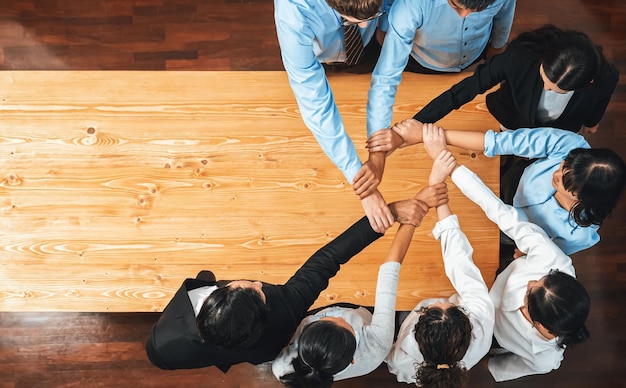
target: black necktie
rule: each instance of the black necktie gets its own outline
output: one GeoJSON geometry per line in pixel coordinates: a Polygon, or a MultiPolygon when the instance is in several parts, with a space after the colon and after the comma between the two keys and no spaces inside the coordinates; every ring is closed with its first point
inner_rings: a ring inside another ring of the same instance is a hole
{"type": "Polygon", "coordinates": [[[344,41],[346,53],[346,58],[345,63],[348,65],[354,65],[358,64],[363,54],[364,48],[359,28],[357,24],[355,24],[348,26],[343,26],[344,30],[344,41]]]}

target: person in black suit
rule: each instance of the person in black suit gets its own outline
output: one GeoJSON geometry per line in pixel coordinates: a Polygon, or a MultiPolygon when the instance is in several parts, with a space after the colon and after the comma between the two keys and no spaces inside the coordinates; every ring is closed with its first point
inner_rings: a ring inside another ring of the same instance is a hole
{"type": "MultiPolygon", "coordinates": [[[[202,271],[196,279],[186,279],[153,327],[146,345],[147,356],[154,365],[162,369],[189,369],[215,365],[225,373],[232,365],[244,362],[258,364],[273,360],[288,342],[308,310],[343,264],[382,235],[373,230],[367,218],[363,217],[344,232],[310,257],[283,286],[246,280],[230,281],[216,281],[211,271],[202,271]]],[[[419,225],[429,208],[447,200],[447,188],[444,184],[429,187],[421,192],[413,199],[392,203],[390,207],[398,222],[419,225]]]]}

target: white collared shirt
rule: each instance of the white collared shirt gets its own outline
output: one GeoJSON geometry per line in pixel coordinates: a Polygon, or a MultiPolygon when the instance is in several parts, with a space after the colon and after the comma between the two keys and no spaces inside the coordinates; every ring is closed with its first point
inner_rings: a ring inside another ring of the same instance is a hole
{"type": "Polygon", "coordinates": [[[354,358],[354,362],[345,369],[333,376],[335,381],[365,375],[373,371],[380,365],[391,348],[393,342],[396,298],[400,267],[400,262],[386,262],[380,266],[378,276],[374,312],[373,316],[366,308],[356,308],[330,307],[320,311],[316,314],[305,318],[298,327],[289,345],[284,348],[272,364],[272,371],[278,380],[283,376],[294,372],[292,361],[298,354],[298,340],[305,326],[325,316],[341,317],[353,328],[357,342],[354,358]]]}
{"type": "Polygon", "coordinates": [[[478,363],[489,350],[492,340],[494,321],[494,306],[489,296],[487,287],[479,270],[473,262],[472,257],[473,250],[467,238],[460,228],[457,216],[451,215],[443,220],[439,221],[433,230],[434,237],[441,240],[442,252],[446,273],[457,293],[448,298],[432,298],[421,301],[402,323],[396,342],[386,359],[389,371],[394,374],[399,382],[415,383],[416,364],[423,362],[424,358],[415,339],[415,332],[414,328],[420,317],[417,311],[422,307],[429,306],[438,302],[449,302],[462,307],[468,314],[472,327],[472,340],[468,349],[462,360],[465,367],[469,369],[478,363]]]}
{"type": "Polygon", "coordinates": [[[513,261],[496,279],[490,291],[490,295],[495,307],[495,320],[494,335],[500,346],[512,353],[498,355],[490,359],[488,366],[493,377],[498,382],[517,378],[528,375],[546,373],[559,367],[563,356],[563,350],[556,345],[556,339],[547,340],[524,318],[519,308],[523,305],[528,283],[532,280],[539,280],[554,268],[575,277],[575,273],[571,259],[560,250],[540,227],[524,220],[515,208],[505,204],[472,172],[463,166],[459,166],[452,174],[452,180],[467,197],[481,207],[489,219],[496,223],[505,234],[514,240],[520,251],[526,252],[526,255],[513,261]]]}

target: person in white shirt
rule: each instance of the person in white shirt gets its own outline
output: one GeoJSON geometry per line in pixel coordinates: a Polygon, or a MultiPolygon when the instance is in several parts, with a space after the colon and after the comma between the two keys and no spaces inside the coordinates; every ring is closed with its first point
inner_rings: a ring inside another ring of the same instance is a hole
{"type": "MultiPolygon", "coordinates": [[[[590,309],[589,296],[583,285],[575,279],[575,272],[571,259],[560,250],[540,227],[523,219],[515,208],[502,202],[476,175],[464,166],[456,166],[451,175],[452,180],[464,195],[481,207],[487,217],[498,225],[501,231],[514,240],[521,254],[498,275],[490,291],[490,295],[495,307],[495,317],[494,336],[500,348],[488,363],[489,371],[497,382],[509,380],[533,374],[544,374],[559,367],[566,347],[586,341],[590,336],[584,324],[590,309]]],[[[424,126],[424,136],[432,136],[438,139],[442,153],[449,153],[445,144],[445,136],[442,128],[429,124],[424,126]]]]}
{"type": "MultiPolygon", "coordinates": [[[[289,387],[330,387],[334,381],[365,375],[377,368],[388,354],[393,342],[396,296],[400,269],[415,229],[422,222],[420,217],[419,222],[411,224],[401,224],[395,236],[385,261],[379,268],[374,310],[373,314],[363,307],[352,308],[336,306],[325,308],[305,318],[299,326],[289,345],[285,347],[274,361],[272,367],[273,374],[284,384],[289,387]]],[[[415,199],[415,206],[422,210],[422,217],[426,214],[429,206],[438,206],[447,201],[447,188],[442,183],[435,192],[435,202],[427,201],[428,205],[420,200],[415,199]]]]}
{"type": "MultiPolygon", "coordinates": [[[[441,241],[442,253],[446,274],[457,292],[449,298],[434,298],[422,300],[417,305],[402,322],[395,344],[385,360],[391,373],[395,374],[399,382],[415,383],[419,386],[462,386],[467,378],[467,371],[479,362],[488,352],[492,342],[494,322],[494,306],[489,296],[488,289],[477,266],[473,263],[472,256],[473,250],[467,238],[460,228],[457,216],[452,213],[447,203],[437,207],[438,222],[433,230],[433,236],[441,241]]],[[[457,162],[452,155],[442,153],[438,155],[429,155],[435,158],[429,180],[429,184],[443,183],[457,162]]],[[[425,143],[425,148],[429,151],[429,143],[425,143]]]]}

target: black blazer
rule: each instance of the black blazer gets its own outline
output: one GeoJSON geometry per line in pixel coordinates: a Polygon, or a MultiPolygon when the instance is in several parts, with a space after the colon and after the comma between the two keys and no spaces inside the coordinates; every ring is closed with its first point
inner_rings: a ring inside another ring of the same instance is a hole
{"type": "MultiPolygon", "coordinates": [[[[151,335],[146,344],[147,356],[152,363],[162,369],[189,369],[215,365],[225,373],[232,365],[244,362],[258,364],[273,360],[290,339],[309,308],[328,285],[329,279],[333,277],[344,263],[382,235],[374,232],[365,216],[351,227],[310,257],[296,273],[283,285],[263,284],[263,290],[269,310],[269,323],[256,343],[246,348],[236,348],[227,350],[203,344],[197,330],[193,308],[187,294],[190,290],[203,286],[215,285],[217,283],[193,279],[186,280],[166,307],[157,323],[153,326],[151,335]]],[[[228,281],[219,281],[217,286],[224,286],[228,281]]]]}
{"type": "Polygon", "coordinates": [[[536,117],[537,109],[543,86],[539,70],[541,62],[538,56],[524,46],[512,42],[502,54],[494,56],[478,67],[473,75],[466,78],[433,100],[413,117],[423,123],[435,123],[454,109],[458,109],[466,103],[500,83],[500,88],[486,96],[487,107],[499,123],[510,129],[545,127],[553,127],[578,132],[582,125],[592,127],[598,124],[604,113],[619,79],[619,72],[615,66],[605,62],[593,82],[575,92],[561,116],[552,122],[542,123],[538,122],[536,117]]]}

